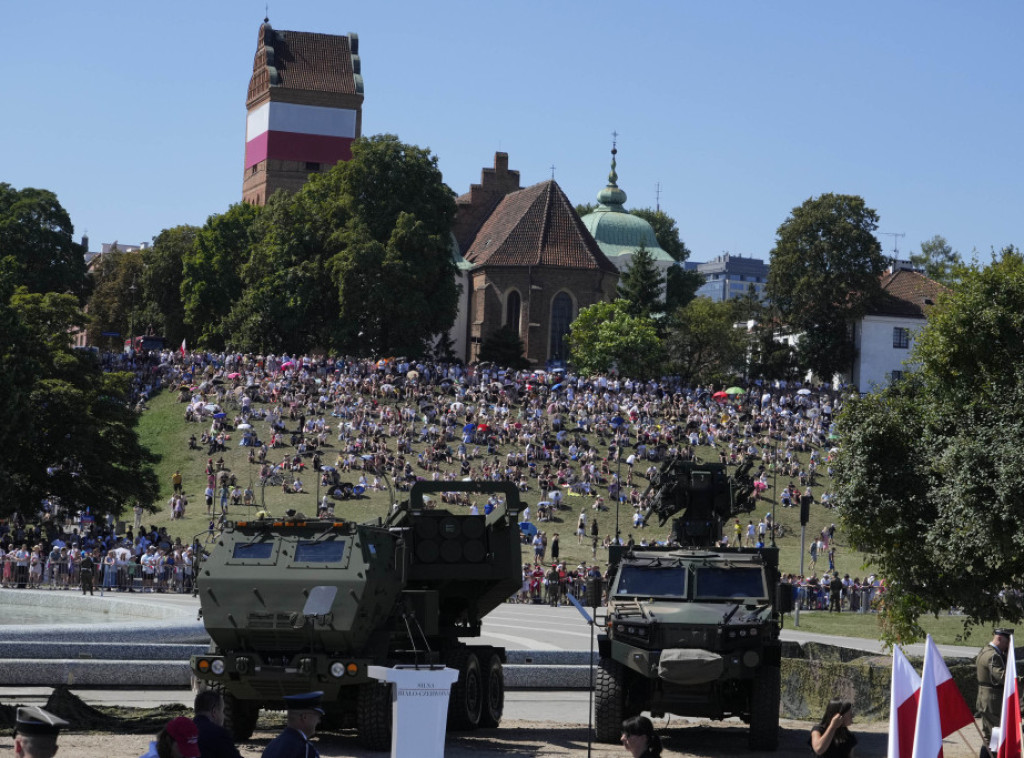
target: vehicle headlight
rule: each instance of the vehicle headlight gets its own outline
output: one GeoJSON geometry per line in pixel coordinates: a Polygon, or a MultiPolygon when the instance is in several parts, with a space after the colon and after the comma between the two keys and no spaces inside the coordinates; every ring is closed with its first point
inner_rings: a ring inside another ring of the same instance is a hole
{"type": "Polygon", "coordinates": [[[219,676],[224,674],[225,668],[224,660],[219,659],[215,659],[211,664],[211,670],[214,674],[219,676]]]}
{"type": "Polygon", "coordinates": [[[331,676],[335,678],[341,678],[345,673],[345,665],[341,662],[335,662],[331,663],[329,670],[331,676]]]}

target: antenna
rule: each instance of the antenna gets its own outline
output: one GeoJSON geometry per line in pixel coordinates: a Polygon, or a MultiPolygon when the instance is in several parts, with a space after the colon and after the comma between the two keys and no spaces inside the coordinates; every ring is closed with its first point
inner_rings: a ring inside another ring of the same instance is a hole
{"type": "Polygon", "coordinates": [[[898,238],[906,237],[906,233],[878,233],[885,236],[892,236],[894,247],[892,253],[892,261],[891,266],[894,272],[899,259],[898,242],[898,238]]]}
{"type": "Polygon", "coordinates": [[[660,182],[656,182],[656,211],[660,212],[660,198],[661,186],[660,182]]]}

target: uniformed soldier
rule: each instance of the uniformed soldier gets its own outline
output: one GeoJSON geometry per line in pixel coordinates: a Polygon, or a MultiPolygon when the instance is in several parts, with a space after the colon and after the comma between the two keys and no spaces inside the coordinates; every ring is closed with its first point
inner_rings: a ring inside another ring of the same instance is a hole
{"type": "Polygon", "coordinates": [[[319,691],[285,697],[287,708],[287,725],[284,731],[269,743],[262,754],[262,758],[319,758],[319,754],[310,739],[314,734],[324,712],[320,702],[324,692],[319,691]]]}
{"type": "Polygon", "coordinates": [[[14,741],[14,755],[19,758],[52,758],[58,751],[57,739],[61,728],[68,725],[67,721],[56,716],[37,706],[17,708],[14,741]]]}
{"type": "Polygon", "coordinates": [[[79,567],[80,571],[81,589],[83,595],[93,595],[95,570],[96,565],[91,551],[83,550],[81,556],[79,567]]]}
{"type": "Polygon", "coordinates": [[[989,745],[992,729],[1000,724],[1002,700],[1006,662],[1012,629],[996,628],[993,634],[993,638],[981,651],[976,660],[976,668],[978,684],[978,692],[976,704],[976,715],[981,718],[984,745],[989,745]]]}

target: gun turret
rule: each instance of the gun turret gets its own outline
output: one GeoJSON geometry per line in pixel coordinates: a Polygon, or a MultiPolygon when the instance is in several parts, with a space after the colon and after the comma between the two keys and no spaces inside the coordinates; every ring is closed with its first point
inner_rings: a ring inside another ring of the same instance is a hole
{"type": "Polygon", "coordinates": [[[645,524],[652,515],[657,515],[661,527],[673,516],[681,513],[682,517],[674,521],[673,538],[683,545],[710,545],[722,538],[724,522],[733,516],[753,510],[754,485],[749,474],[753,461],[745,461],[731,477],[725,464],[685,460],[676,456],[664,463],[656,481],[652,483],[645,494],[646,509],[642,515],[645,524]]]}

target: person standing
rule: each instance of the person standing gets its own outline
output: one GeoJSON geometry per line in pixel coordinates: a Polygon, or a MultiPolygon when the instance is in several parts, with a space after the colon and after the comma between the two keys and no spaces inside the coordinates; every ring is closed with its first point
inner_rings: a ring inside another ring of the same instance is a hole
{"type": "Polygon", "coordinates": [[[52,758],[58,751],[57,739],[61,728],[68,725],[67,721],[56,716],[37,706],[17,708],[13,747],[15,758],[52,758]]]}
{"type": "Polygon", "coordinates": [[[287,707],[287,724],[285,729],[266,746],[261,758],[319,758],[319,754],[310,739],[314,734],[324,712],[321,706],[322,691],[284,697],[287,707]]]}
{"type": "Polygon", "coordinates": [[[1009,644],[1013,629],[998,628],[993,631],[993,638],[980,652],[976,659],[976,672],[978,684],[978,691],[976,703],[976,714],[982,719],[982,732],[985,745],[989,745],[992,729],[1000,724],[1003,690],[1007,655],[1009,651],[1009,644]]]}
{"type": "Polygon", "coordinates": [[[558,533],[555,533],[552,538],[550,547],[551,549],[551,557],[553,562],[557,563],[559,560],[560,552],[559,537],[558,533]]]}
{"type": "Polygon", "coordinates": [[[79,567],[82,594],[94,595],[94,580],[96,565],[91,552],[83,549],[79,567]]]}
{"type": "Polygon", "coordinates": [[[218,690],[205,690],[198,693],[194,701],[195,721],[198,733],[198,744],[200,753],[203,758],[243,758],[235,744],[229,731],[223,726],[225,713],[223,696],[218,690]]]}

